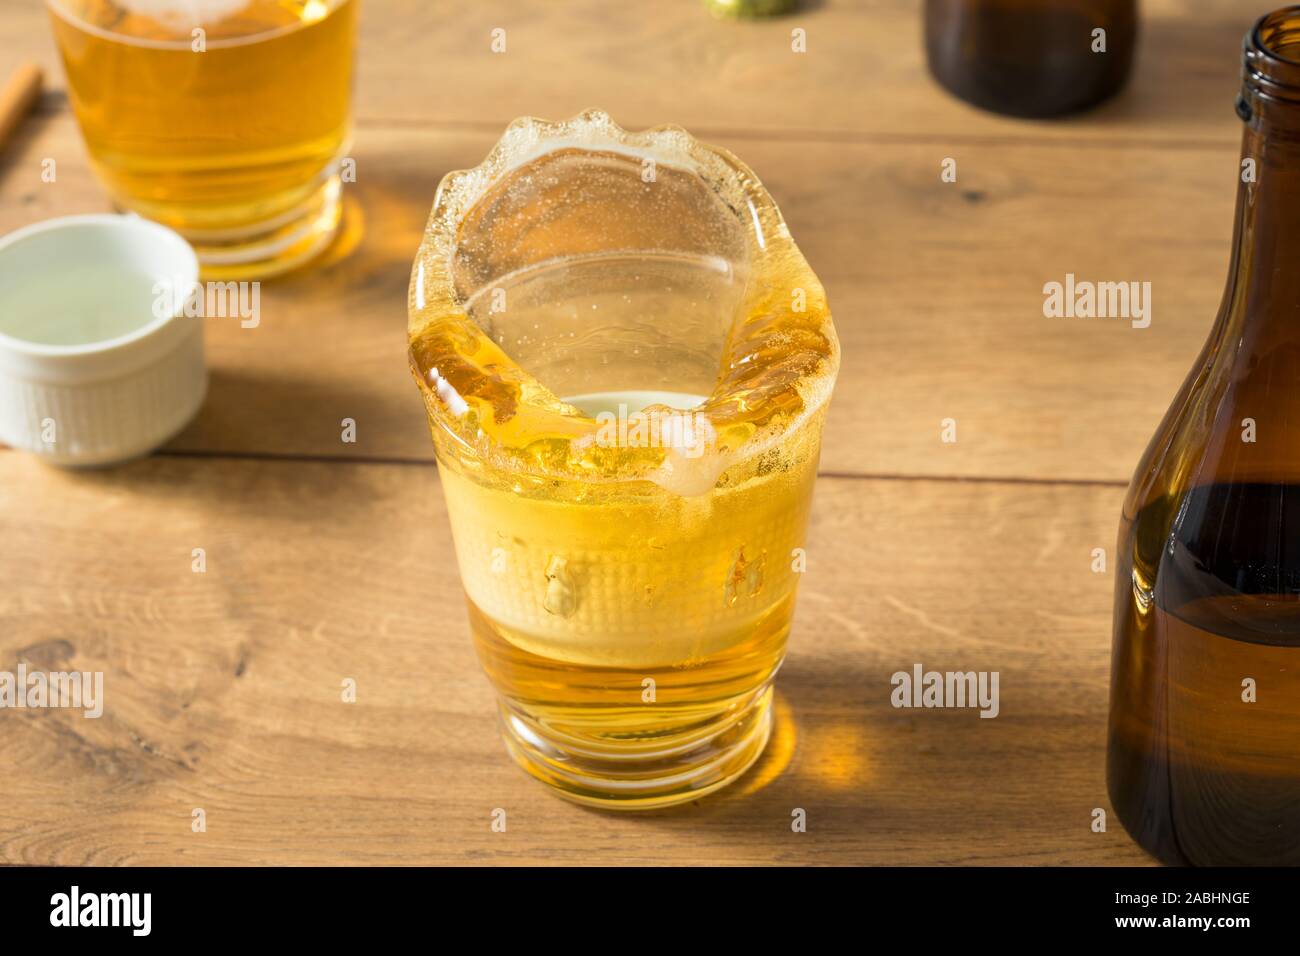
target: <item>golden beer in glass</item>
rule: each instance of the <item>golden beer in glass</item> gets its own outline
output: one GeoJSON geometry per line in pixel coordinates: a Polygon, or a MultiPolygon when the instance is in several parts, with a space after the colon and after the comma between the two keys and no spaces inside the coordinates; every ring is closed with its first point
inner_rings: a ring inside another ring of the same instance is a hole
{"type": "Polygon", "coordinates": [[[96,172],[118,206],[166,224],[184,235],[197,250],[205,277],[255,278],[285,271],[311,259],[329,243],[340,221],[340,164],[350,139],[350,98],[358,0],[47,0],[68,80],[69,95],[96,172]]]}
{"type": "Polygon", "coordinates": [[[794,243],[772,199],[740,160],[671,126],[632,134],[594,110],[563,123],[517,120],[481,166],[443,179],[413,271],[408,312],[411,364],[426,401],[476,649],[498,693],[506,747],[525,769],[572,800],[608,808],[653,808],[691,800],[734,781],[761,753],[770,733],[772,685],[789,633],[824,419],[838,364],[838,348],[823,290],[794,243]]]}

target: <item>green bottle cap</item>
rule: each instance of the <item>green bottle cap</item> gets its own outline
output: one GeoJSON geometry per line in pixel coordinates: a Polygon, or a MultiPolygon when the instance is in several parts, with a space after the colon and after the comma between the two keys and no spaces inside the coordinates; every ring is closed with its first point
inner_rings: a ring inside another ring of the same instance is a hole
{"type": "Polygon", "coordinates": [[[705,5],[713,15],[722,18],[752,19],[778,15],[791,11],[796,5],[797,0],[705,0],[705,5]]]}

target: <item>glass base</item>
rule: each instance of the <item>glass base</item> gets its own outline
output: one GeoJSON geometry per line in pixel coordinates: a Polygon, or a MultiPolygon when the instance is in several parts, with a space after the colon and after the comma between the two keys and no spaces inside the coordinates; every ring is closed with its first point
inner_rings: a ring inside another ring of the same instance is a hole
{"type": "Polygon", "coordinates": [[[340,176],[336,172],[328,177],[302,202],[286,213],[248,227],[224,230],[177,229],[194,248],[200,263],[200,276],[206,280],[255,280],[282,274],[309,262],[327,248],[338,230],[342,213],[340,176]]]}
{"type": "Polygon", "coordinates": [[[552,787],[560,796],[584,805],[617,810],[657,809],[694,801],[735,781],[755,763],[767,744],[772,729],[772,687],[770,683],[754,694],[747,703],[712,721],[675,734],[638,739],[577,736],[557,731],[532,718],[516,704],[502,698],[500,709],[504,742],[512,757],[526,772],[552,787]]]}

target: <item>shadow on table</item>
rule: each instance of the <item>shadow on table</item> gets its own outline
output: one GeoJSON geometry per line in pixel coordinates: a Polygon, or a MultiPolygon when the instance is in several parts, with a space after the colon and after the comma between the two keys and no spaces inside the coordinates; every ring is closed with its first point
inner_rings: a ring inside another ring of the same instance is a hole
{"type": "MultiPolygon", "coordinates": [[[[868,701],[868,688],[879,683],[877,670],[829,663],[788,662],[777,680],[772,738],[758,762],[739,780],[717,794],[675,808],[634,814],[631,819],[653,827],[692,828],[703,818],[728,827],[729,836],[749,838],[769,849],[782,831],[792,834],[797,810],[802,809],[811,817],[832,807],[843,825],[845,813],[864,822],[879,819],[882,809],[874,795],[873,736],[881,733],[879,702],[868,701]]],[[[606,811],[589,810],[605,816],[606,811]]]]}
{"type": "MultiPolygon", "coordinates": [[[[179,535],[182,529],[226,534],[243,522],[262,520],[264,528],[276,527],[279,533],[300,526],[308,528],[327,517],[330,508],[350,507],[373,498],[376,493],[373,469],[352,466],[340,467],[332,461],[261,454],[231,454],[207,448],[191,451],[170,446],[167,450],[120,464],[82,469],[59,469],[59,480],[151,516],[151,521],[164,522],[179,535]],[[327,477],[317,472],[306,474],[304,469],[329,469],[327,477]]],[[[140,540],[147,540],[158,532],[157,528],[141,529],[140,540]]]]}
{"type": "Polygon", "coordinates": [[[1269,8],[1261,7],[1254,11],[1244,10],[1241,16],[1220,16],[1214,19],[1190,16],[1169,18],[1144,16],[1140,25],[1140,37],[1133,72],[1125,89],[1115,99],[1077,117],[1067,117],[1061,122],[1076,122],[1082,125],[1112,125],[1118,121],[1140,123],[1159,116],[1161,122],[1184,128],[1188,137],[1198,139],[1235,128],[1234,100],[1241,81],[1242,41],[1258,15],[1269,8]]]}
{"type": "MultiPolygon", "coordinates": [[[[689,805],[632,816],[632,826],[721,845],[719,862],[795,862],[814,858],[828,862],[975,863],[1033,859],[1110,852],[1125,840],[1119,830],[1111,839],[1089,832],[1091,808],[1108,806],[1104,782],[1105,688],[1079,696],[1040,694],[987,721],[970,709],[909,710],[892,708],[881,661],[791,660],[778,679],[781,724],[761,761],[733,787],[689,805]],[[800,815],[807,821],[805,834],[792,826],[800,815]]],[[[1026,673],[1007,672],[1007,684],[1023,687],[1031,683],[1026,673]]]]}
{"type": "MultiPolygon", "coordinates": [[[[229,365],[211,369],[208,396],[194,421],[165,447],[169,453],[208,454],[265,457],[333,459],[402,459],[410,449],[428,446],[425,419],[416,387],[412,384],[401,408],[393,407],[393,389],[372,388],[361,378],[331,380],[294,366],[237,368],[229,365]],[[356,422],[351,441],[343,441],[346,419],[356,422]]],[[[391,374],[399,379],[409,376],[401,351],[394,350],[391,374]]]]}

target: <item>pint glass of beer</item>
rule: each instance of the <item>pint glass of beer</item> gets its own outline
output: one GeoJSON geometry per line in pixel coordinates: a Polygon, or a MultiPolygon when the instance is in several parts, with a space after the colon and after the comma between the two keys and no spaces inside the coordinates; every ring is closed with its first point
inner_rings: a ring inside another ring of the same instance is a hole
{"type": "Polygon", "coordinates": [[[205,278],[254,278],[282,272],[308,261],[328,244],[340,221],[340,164],[349,143],[351,82],[358,0],[47,0],[68,80],[69,95],[96,172],[118,206],[166,224],[184,235],[197,250],[205,278]]]}
{"type": "Polygon", "coordinates": [[[499,697],[504,740],[518,764],[571,800],[611,808],[654,808],[694,799],[734,780],[759,756],[770,734],[772,686],[790,629],[824,417],[838,365],[838,347],[823,289],[800,253],[769,194],[741,161],[670,126],[631,134],[593,110],[564,123],[517,120],[482,165],[443,179],[412,273],[408,326],[412,369],[425,398],[475,645],[499,697]]]}

